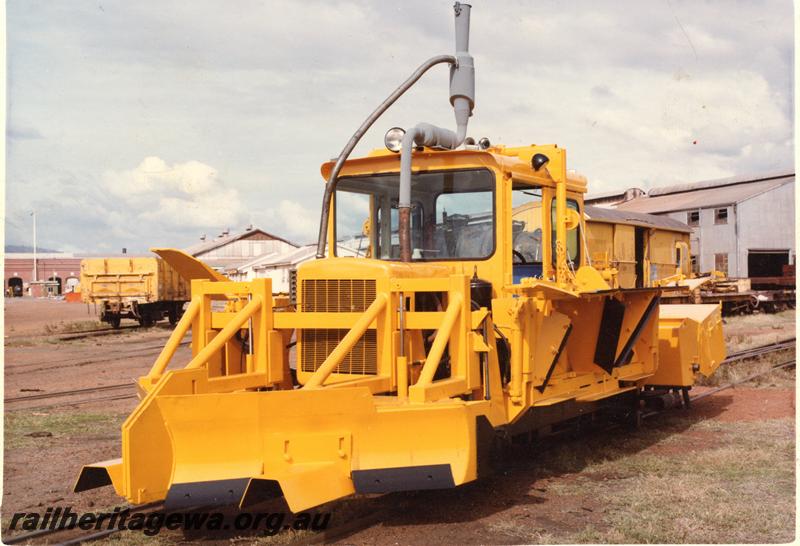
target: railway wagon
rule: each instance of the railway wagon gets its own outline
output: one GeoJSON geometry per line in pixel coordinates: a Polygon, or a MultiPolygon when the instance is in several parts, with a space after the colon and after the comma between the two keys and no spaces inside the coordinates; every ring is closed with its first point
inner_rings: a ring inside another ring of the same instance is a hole
{"type": "MultiPolygon", "coordinates": [[[[589,263],[603,275],[614,287],[637,288],[658,286],[659,282],[681,273],[687,277],[691,275],[690,254],[690,227],[674,219],[640,213],[633,213],[586,205],[579,212],[585,216],[586,231],[581,240],[577,240],[578,233],[568,234],[568,244],[584,247],[589,263]]],[[[513,207],[512,217],[515,223],[514,240],[515,252],[520,253],[526,259],[537,260],[536,252],[540,252],[541,226],[537,214],[531,222],[530,209],[541,207],[540,203],[532,202],[513,207]]],[[[530,273],[539,275],[541,271],[531,269],[530,273]]],[[[576,174],[572,176],[583,178],[576,174]]]]}
{"type": "Polygon", "coordinates": [[[109,485],[134,504],[165,500],[168,509],[231,503],[245,509],[277,493],[295,513],[354,493],[383,493],[403,490],[453,488],[489,473],[493,444],[601,411],[635,418],[647,403],[692,387],[696,374],[711,375],[725,357],[719,305],[662,305],[659,288],[616,288],[591,264],[584,247],[586,180],[569,174],[566,150],[556,145],[503,146],[467,138],[467,124],[474,107],[474,68],[468,45],[470,6],[456,2],[456,55],[438,55],[425,62],[360,125],[337,159],[321,166],[325,183],[316,258],[298,268],[296,308],[274,300],[269,278],[240,282],[193,279],[190,304],[149,373],[138,380],[141,402],[121,427],[121,457],[84,466],[74,489],[78,491],[109,485]],[[451,66],[450,97],[456,119],[455,132],[423,122],[407,129],[392,128],[385,134],[385,148],[360,158],[348,158],[361,137],[391,104],[438,63],[451,66]],[[526,201],[540,204],[529,208],[527,222],[540,224],[540,239],[517,240],[513,209],[526,201]],[[360,231],[369,236],[369,257],[339,256],[337,241],[360,231]],[[186,365],[169,368],[180,342],[192,330],[192,357],[186,365]],[[297,384],[291,384],[287,348],[296,334],[297,384]]]}
{"type": "Polygon", "coordinates": [[[691,275],[690,241],[691,227],[671,218],[639,213],[634,213],[586,205],[587,231],[587,244],[592,263],[599,269],[612,268],[617,270],[618,286],[625,288],[638,288],[656,286],[663,280],[681,273],[687,277],[691,275]]]}
{"type": "Polygon", "coordinates": [[[152,326],[156,321],[166,318],[174,325],[183,314],[183,308],[190,295],[190,287],[186,280],[179,275],[175,269],[162,259],[155,257],[110,257],[108,258],[88,258],[81,261],[81,293],[82,301],[99,305],[101,310],[100,319],[115,328],[119,328],[122,317],[136,320],[143,326],[152,326]]]}

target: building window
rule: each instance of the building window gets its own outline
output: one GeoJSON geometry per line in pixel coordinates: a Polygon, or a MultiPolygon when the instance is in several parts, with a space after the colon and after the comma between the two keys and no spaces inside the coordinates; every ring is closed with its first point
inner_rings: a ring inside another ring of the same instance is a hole
{"type": "Polygon", "coordinates": [[[699,211],[692,211],[687,213],[687,224],[690,226],[697,226],[699,225],[699,221],[700,213],[699,211]]]}
{"type": "Polygon", "coordinates": [[[715,270],[724,273],[727,277],[728,273],[728,253],[718,253],[713,256],[715,256],[715,270]]]}
{"type": "Polygon", "coordinates": [[[728,208],[720,208],[715,210],[715,224],[728,224],[728,208]]]}
{"type": "Polygon", "coordinates": [[[699,274],[699,268],[698,259],[697,255],[691,255],[690,260],[691,258],[691,271],[696,274],[699,274]]]}

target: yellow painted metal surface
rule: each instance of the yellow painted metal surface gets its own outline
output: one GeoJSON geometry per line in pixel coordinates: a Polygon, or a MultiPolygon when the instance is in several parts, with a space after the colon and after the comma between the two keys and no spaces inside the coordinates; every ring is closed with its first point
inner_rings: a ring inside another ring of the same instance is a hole
{"type": "Polygon", "coordinates": [[[183,278],[187,282],[197,279],[213,280],[222,282],[231,280],[222,274],[216,271],[203,262],[180,250],[165,248],[150,248],[151,251],[159,256],[183,278]]]}
{"type": "Polygon", "coordinates": [[[714,373],[726,356],[722,326],[721,305],[700,304],[688,305],[661,305],[659,320],[659,351],[661,362],[656,374],[648,380],[648,384],[670,386],[690,386],[694,384],[696,373],[707,377],[714,373]]]}
{"type": "Polygon", "coordinates": [[[178,301],[187,300],[189,295],[188,283],[171,267],[163,260],[153,257],[139,257],[135,258],[87,258],[81,261],[81,294],[84,302],[95,303],[102,301],[128,302],[135,301],[145,303],[160,301],[178,301]]]}
{"type": "MultiPolygon", "coordinates": [[[[414,477],[415,488],[443,472],[447,486],[464,484],[479,476],[480,451],[486,446],[486,432],[501,427],[524,429],[542,412],[574,406],[591,408],[649,384],[685,385],[693,365],[710,374],[724,356],[718,312],[696,306],[658,310],[659,289],[622,290],[588,262],[585,250],[573,263],[567,259],[570,241],[585,238],[585,219],[568,212],[567,199],[581,205],[586,180],[566,174],[566,154],[556,146],[494,147],[486,151],[422,151],[414,153],[415,170],[487,168],[494,176],[495,252],[486,259],[410,262],[334,256],[305,263],[298,270],[297,306],[272,298],[270,279],[234,283],[200,270],[191,285],[191,304],[148,374],[138,381],[141,402],[122,427],[122,462],[108,474],[116,490],[134,504],[164,499],[172,487],[229,480],[247,480],[247,491],[261,480],[276,480],[292,510],[302,510],[358,491],[358,476],[401,470],[414,477]],[[528,221],[541,228],[541,272],[514,282],[512,191],[525,188],[541,191],[541,207],[527,209],[528,221]],[[473,305],[470,281],[475,276],[491,284],[491,306],[473,305]],[[182,367],[172,364],[177,345],[191,328],[193,357],[182,367]],[[537,152],[551,155],[551,166],[534,173],[529,159],[537,152]],[[288,347],[296,339],[296,385],[292,385],[288,347]]],[[[397,172],[396,155],[377,153],[345,163],[342,176],[397,172]]],[[[605,249],[630,251],[627,241],[605,242],[605,249]]],[[[173,252],[190,270],[197,265],[173,252]]]]}

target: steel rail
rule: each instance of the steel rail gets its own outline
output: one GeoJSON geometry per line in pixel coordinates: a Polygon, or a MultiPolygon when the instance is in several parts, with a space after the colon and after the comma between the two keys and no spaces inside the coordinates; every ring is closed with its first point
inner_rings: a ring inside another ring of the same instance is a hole
{"type": "Polygon", "coordinates": [[[778,364],[772,366],[767,370],[755,373],[738,380],[694,396],[689,399],[692,402],[699,400],[735,386],[752,380],[761,376],[766,375],[778,369],[779,369],[795,365],[796,363],[795,359],[793,359],[788,361],[778,364]]]}
{"type": "Polygon", "coordinates": [[[136,384],[132,382],[124,383],[77,389],[66,391],[60,391],[23,396],[13,397],[4,399],[4,403],[8,404],[9,403],[21,402],[66,396],[71,396],[88,393],[121,388],[132,387],[136,384]]]}

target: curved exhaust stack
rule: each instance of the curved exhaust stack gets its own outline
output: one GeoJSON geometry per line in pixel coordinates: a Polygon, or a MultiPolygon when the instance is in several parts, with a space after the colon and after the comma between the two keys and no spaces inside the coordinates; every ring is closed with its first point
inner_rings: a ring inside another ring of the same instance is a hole
{"type": "Polygon", "coordinates": [[[456,63],[450,66],[450,101],[454,109],[456,124],[456,132],[425,123],[420,123],[406,132],[402,140],[399,197],[398,207],[399,217],[398,224],[401,262],[411,262],[411,243],[410,239],[411,177],[412,155],[414,146],[423,146],[447,149],[455,149],[463,143],[466,137],[468,122],[474,107],[474,61],[468,51],[469,41],[470,5],[456,2],[454,6],[455,17],[456,63]]]}
{"type": "Polygon", "coordinates": [[[401,178],[399,194],[399,212],[401,259],[410,262],[410,193],[411,151],[414,145],[454,149],[465,141],[468,120],[474,107],[474,66],[472,57],[468,54],[470,5],[456,2],[454,6],[456,34],[456,56],[442,55],[431,58],[423,64],[385,100],[371,113],[352,136],[339,155],[331,172],[324,192],[316,256],[322,259],[325,255],[331,200],[337,184],[339,172],[360,139],[379,117],[428,70],[437,64],[446,63],[451,64],[450,79],[450,101],[454,108],[456,120],[456,132],[426,124],[419,124],[406,133],[401,150],[401,178]]]}

